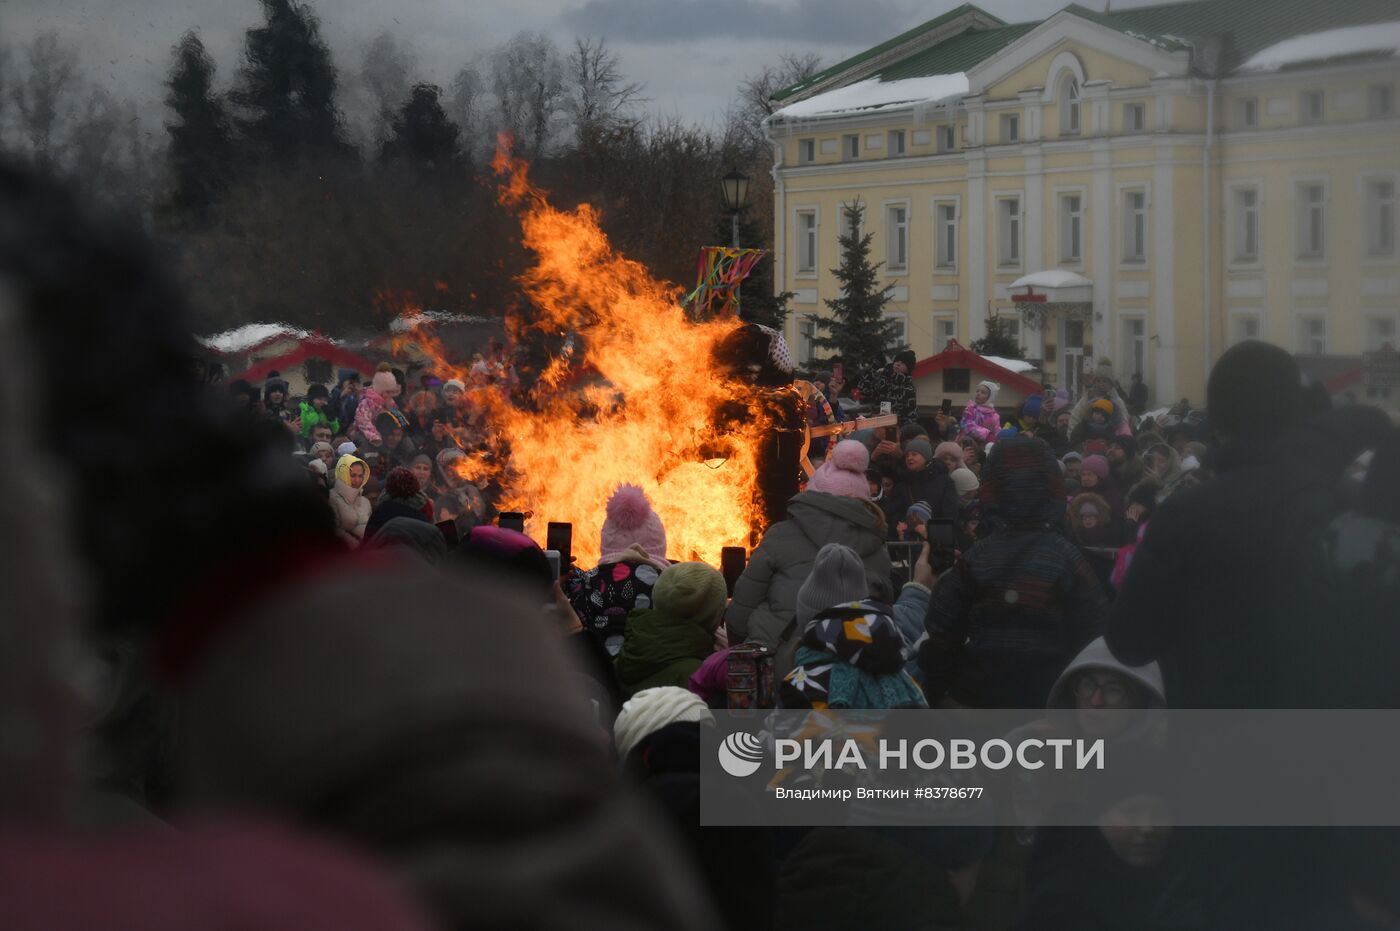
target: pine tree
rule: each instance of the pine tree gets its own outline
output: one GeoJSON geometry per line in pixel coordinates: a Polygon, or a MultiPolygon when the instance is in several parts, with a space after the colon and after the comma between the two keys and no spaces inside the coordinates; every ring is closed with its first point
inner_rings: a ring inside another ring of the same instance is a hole
{"type": "Polygon", "coordinates": [[[175,209],[203,218],[211,205],[228,186],[233,148],[230,124],[222,103],[212,92],[214,64],[195,32],[187,32],[174,49],[174,62],[167,82],[168,92],[165,101],[176,118],[165,125],[170,139],[168,157],[173,178],[170,203],[175,209]]]}
{"type": "Polygon", "coordinates": [[[1004,321],[994,316],[986,318],[986,336],[972,342],[969,348],[974,352],[983,356],[995,356],[1004,358],[1021,359],[1023,355],[1020,345],[1004,321]]]}
{"type": "Polygon", "coordinates": [[[402,161],[426,169],[446,167],[460,158],[459,138],[461,130],[449,120],[440,102],[441,88],[430,84],[421,83],[414,86],[408,99],[391,120],[391,135],[384,143],[382,155],[385,161],[402,161]]]}
{"type": "Polygon", "coordinates": [[[286,0],[261,0],[266,23],[247,30],[243,63],[237,85],[229,98],[241,110],[237,123],[253,160],[294,161],[308,156],[343,155],[350,151],[343,137],[341,115],[335,104],[337,73],[313,11],[305,5],[286,0]]]}
{"type": "Polygon", "coordinates": [[[883,311],[889,300],[888,292],[877,282],[877,272],[884,263],[870,264],[872,234],[858,235],[863,226],[864,206],[857,200],[843,207],[845,233],[839,239],[842,256],[841,266],[831,271],[843,287],[843,297],[824,302],[831,312],[831,317],[812,316],[819,334],[812,340],[815,349],[840,357],[848,374],[848,380],[879,368],[884,364],[887,351],[898,341],[899,322],[886,318],[883,311]]]}

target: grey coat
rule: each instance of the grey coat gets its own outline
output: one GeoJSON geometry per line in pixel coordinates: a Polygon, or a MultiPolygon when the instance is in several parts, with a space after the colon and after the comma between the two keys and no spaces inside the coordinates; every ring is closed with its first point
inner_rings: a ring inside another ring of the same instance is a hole
{"type": "Polygon", "coordinates": [[[888,603],[891,589],[891,562],[885,544],[884,518],[875,506],[859,499],[808,490],[789,500],[788,518],[770,527],[735,586],[733,598],[726,616],[730,644],[752,639],[776,648],[795,614],[798,592],[810,573],[818,550],[827,543],[841,543],[853,549],[863,560],[870,580],[870,596],[888,603]]]}

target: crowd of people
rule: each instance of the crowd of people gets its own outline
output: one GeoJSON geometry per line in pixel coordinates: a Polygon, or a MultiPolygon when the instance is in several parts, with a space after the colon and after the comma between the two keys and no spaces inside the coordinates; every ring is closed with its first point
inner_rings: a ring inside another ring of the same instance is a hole
{"type": "MultiPolygon", "coordinates": [[[[1229,348],[1210,373],[1204,415],[1183,408],[1151,423],[1103,365],[1078,397],[1052,386],[1014,411],[997,406],[998,385],[981,383],[964,411],[921,415],[904,391],[912,353],[859,380],[862,403],[889,403],[901,425],[842,436],[767,528],[733,584],[707,563],[671,561],[665,526],[640,486],[621,485],[606,502],[597,564],[554,566],[534,539],[494,522],[494,489],[469,483],[457,465],[489,430],[462,379],[422,377],[414,390],[388,365],[292,396],[280,374],[211,395],[192,379],[182,305],[138,242],[91,220],[46,183],[0,168],[0,254],[0,443],[18,556],[0,566],[16,605],[0,622],[9,646],[0,655],[0,895],[10,928],[218,926],[235,902],[247,928],[949,928],[1094,929],[1385,928],[1400,922],[1400,847],[1390,832],[1179,829],[1140,798],[1102,798],[1083,829],[700,827],[700,736],[729,701],[728,660],[741,643],[773,654],[779,707],[801,709],[1390,707],[1395,701],[1393,620],[1400,584],[1400,434],[1384,414],[1310,392],[1288,353],[1252,340],[1229,348]],[[94,385],[142,384],[94,406],[94,385]]],[[[807,410],[836,411],[841,379],[821,372],[807,410]]],[[[510,391],[509,365],[495,358],[472,366],[470,378],[510,391]]]]}

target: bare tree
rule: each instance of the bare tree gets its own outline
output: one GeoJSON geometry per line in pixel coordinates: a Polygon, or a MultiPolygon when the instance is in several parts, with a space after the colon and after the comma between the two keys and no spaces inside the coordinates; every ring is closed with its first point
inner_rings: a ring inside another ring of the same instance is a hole
{"type": "Polygon", "coordinates": [[[779,107],[771,98],[773,94],[810,78],[822,69],[821,57],[812,52],[802,53],[787,52],[782,54],[776,64],[766,66],[758,73],[747,76],[739,86],[736,100],[728,115],[729,133],[739,148],[756,153],[766,148],[762,135],[761,122],[779,107]]]}
{"type": "Polygon", "coordinates": [[[31,154],[39,164],[46,165],[53,161],[56,136],[64,118],[72,115],[81,78],[78,67],[78,53],[75,46],[62,40],[56,32],[49,31],[40,34],[24,48],[25,66],[11,90],[11,97],[17,108],[20,131],[28,140],[31,154]]]}
{"type": "Polygon", "coordinates": [[[411,50],[390,33],[385,31],[378,34],[365,50],[355,86],[366,113],[370,136],[381,139],[386,134],[393,115],[408,97],[412,82],[410,78],[411,50]]]}
{"type": "Polygon", "coordinates": [[[533,160],[548,152],[558,129],[560,116],[565,112],[564,62],[553,41],[541,33],[521,32],[495,51],[491,58],[491,87],[495,100],[500,129],[515,135],[518,149],[533,160]]]}
{"type": "Polygon", "coordinates": [[[463,149],[469,156],[477,150],[481,141],[479,135],[483,128],[480,108],[485,89],[480,72],[475,65],[465,65],[458,71],[449,88],[447,110],[448,116],[461,128],[463,149]]]}
{"type": "Polygon", "coordinates": [[[643,84],[626,81],[618,54],[608,49],[605,40],[577,36],[567,61],[568,77],[571,85],[568,109],[574,121],[577,140],[581,142],[600,132],[618,128],[635,127],[638,122],[634,109],[646,99],[642,97],[643,84]]]}

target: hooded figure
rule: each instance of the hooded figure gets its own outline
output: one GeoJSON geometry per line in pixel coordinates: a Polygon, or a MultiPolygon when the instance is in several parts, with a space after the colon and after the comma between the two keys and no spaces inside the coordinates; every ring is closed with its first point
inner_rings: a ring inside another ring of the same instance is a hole
{"type": "Polygon", "coordinates": [[[662,572],[652,591],[652,608],[633,611],[627,618],[624,641],[614,664],[623,695],[629,697],[645,689],[663,686],[686,688],[691,676],[714,650],[715,631],[724,613],[727,591],[723,576],[707,564],[691,562],[672,565],[662,572]]]}
{"type": "Polygon", "coordinates": [[[994,406],[999,384],[985,380],[978,383],[974,393],[974,397],[965,408],[960,421],[960,429],[963,435],[971,436],[980,443],[994,441],[1001,428],[1001,419],[994,406]]]}
{"type": "Polygon", "coordinates": [[[985,708],[1042,707],[1058,674],[1083,645],[1100,634],[1107,604],[1097,577],[1078,549],[1063,534],[1065,495],[1059,467],[1048,445],[1035,438],[1017,437],[997,443],[983,473],[979,494],[984,536],[936,583],[926,622],[928,636],[920,655],[925,691],[932,705],[946,694],[963,705],[985,708]]]}
{"type": "Polygon", "coordinates": [[[587,572],[574,571],[561,583],[565,594],[586,630],[599,639],[612,657],[621,651],[627,615],[633,610],[652,608],[652,591],[662,572],[670,565],[664,558],[667,544],[664,526],[639,485],[623,484],[610,497],[601,537],[602,556],[598,565],[587,572]]]}
{"type": "Polygon", "coordinates": [[[811,572],[819,550],[830,542],[848,545],[862,560],[868,579],[866,593],[881,602],[891,601],[891,561],[885,544],[887,532],[882,512],[865,497],[845,496],[810,490],[798,494],[788,504],[788,518],[770,528],[753,554],[735,587],[727,618],[730,643],[753,639],[780,651],[780,646],[797,638],[795,615],[798,593],[811,572]]]}
{"type": "Polygon", "coordinates": [[[363,491],[370,475],[370,469],[364,461],[352,455],[342,455],[337,463],[335,471],[335,483],[330,492],[330,501],[336,517],[336,529],[341,538],[353,545],[358,545],[363,538],[371,515],[371,506],[363,491]]]}

